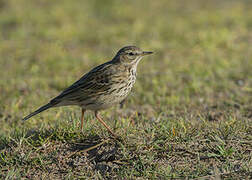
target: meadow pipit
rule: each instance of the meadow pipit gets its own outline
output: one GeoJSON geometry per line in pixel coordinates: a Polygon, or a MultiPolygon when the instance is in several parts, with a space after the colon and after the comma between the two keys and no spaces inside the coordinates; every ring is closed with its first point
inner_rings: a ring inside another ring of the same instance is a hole
{"type": "Polygon", "coordinates": [[[139,48],[135,46],[126,46],[119,50],[115,56],[112,60],[100,65],[96,67],[86,74],[56,97],[47,104],[41,107],[27,116],[23,118],[24,121],[41,112],[49,108],[54,107],[64,106],[71,105],[77,105],[82,108],[81,123],[81,129],[83,128],[84,114],[86,110],[92,110],[95,112],[95,116],[107,129],[111,134],[115,136],[115,135],[112,131],[100,117],[97,111],[101,110],[106,109],[124,100],[129,93],[136,79],[136,74],[137,66],[142,57],[146,55],[152,54],[152,52],[143,51],[139,48]]]}

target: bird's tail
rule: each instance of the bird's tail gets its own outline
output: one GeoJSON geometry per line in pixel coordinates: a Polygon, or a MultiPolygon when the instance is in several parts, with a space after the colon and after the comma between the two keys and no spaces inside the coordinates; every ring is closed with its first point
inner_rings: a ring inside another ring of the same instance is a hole
{"type": "Polygon", "coordinates": [[[24,121],[26,121],[27,120],[33,116],[34,116],[39,113],[44,111],[54,106],[52,103],[49,103],[41,107],[27,116],[22,119],[24,121]]]}

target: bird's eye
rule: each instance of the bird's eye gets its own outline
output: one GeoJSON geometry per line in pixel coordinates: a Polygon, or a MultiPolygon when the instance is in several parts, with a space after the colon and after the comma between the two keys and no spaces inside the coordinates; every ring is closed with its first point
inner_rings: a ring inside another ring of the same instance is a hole
{"type": "Polygon", "coordinates": [[[135,54],[132,52],[130,52],[129,55],[132,56],[135,54]]]}

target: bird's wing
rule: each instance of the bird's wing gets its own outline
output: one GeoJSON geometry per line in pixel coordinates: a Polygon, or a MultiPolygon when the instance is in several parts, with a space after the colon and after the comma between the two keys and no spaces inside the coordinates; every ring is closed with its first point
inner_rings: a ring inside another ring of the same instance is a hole
{"type": "Polygon", "coordinates": [[[58,96],[51,100],[51,102],[58,103],[62,101],[78,101],[78,98],[83,98],[83,97],[92,95],[92,94],[106,91],[107,86],[110,80],[110,77],[113,73],[110,68],[111,64],[109,63],[110,62],[106,63],[96,67],[82,77],[81,78],[66,89],[58,96]]]}

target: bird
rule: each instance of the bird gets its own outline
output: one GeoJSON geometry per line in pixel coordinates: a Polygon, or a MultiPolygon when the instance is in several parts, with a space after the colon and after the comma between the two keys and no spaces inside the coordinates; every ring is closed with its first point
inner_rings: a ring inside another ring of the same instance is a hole
{"type": "Polygon", "coordinates": [[[104,63],[94,68],[84,75],[70,86],[63,91],[57,96],[51,100],[46,104],[42,106],[22,119],[24,121],[50,108],[64,106],[77,106],[81,107],[81,130],[83,129],[84,119],[84,115],[87,109],[88,110],[94,111],[95,116],[100,123],[116,138],[116,135],[110,128],[102,119],[99,114],[100,111],[107,109],[125,100],[132,88],[136,80],[137,72],[137,68],[138,64],[143,57],[144,56],[154,53],[150,51],[144,51],[138,47],[134,46],[126,46],[121,48],[111,60],[104,63]]]}

